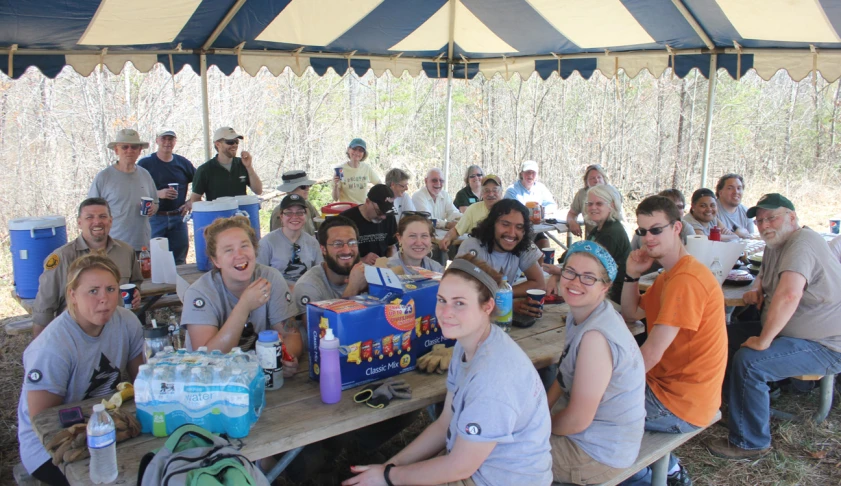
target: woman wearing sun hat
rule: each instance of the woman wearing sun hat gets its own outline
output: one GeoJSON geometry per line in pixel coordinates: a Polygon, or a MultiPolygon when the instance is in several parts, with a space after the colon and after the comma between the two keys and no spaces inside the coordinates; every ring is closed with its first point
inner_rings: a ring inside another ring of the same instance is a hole
{"type": "Polygon", "coordinates": [[[347,153],[348,161],[340,166],[344,175],[340,178],[337,174],[334,174],[332,195],[334,201],[351,202],[358,204],[364,204],[370,184],[374,185],[382,183],[381,177],[376,173],[370,165],[364,162],[368,155],[366,143],[362,138],[355,138],[348,144],[347,153]]]}
{"type": "MultiPolygon", "coordinates": [[[[296,194],[302,197],[306,205],[307,216],[306,221],[303,227],[303,231],[308,234],[314,236],[316,230],[314,222],[314,218],[319,217],[320,213],[308,200],[311,187],[316,184],[316,181],[309,179],[307,173],[301,170],[288,171],[283,173],[282,178],[283,184],[277,187],[278,191],[288,194],[296,194]]],[[[274,231],[282,226],[281,215],[281,209],[280,204],[273,211],[270,220],[270,231],[274,231]]]]}

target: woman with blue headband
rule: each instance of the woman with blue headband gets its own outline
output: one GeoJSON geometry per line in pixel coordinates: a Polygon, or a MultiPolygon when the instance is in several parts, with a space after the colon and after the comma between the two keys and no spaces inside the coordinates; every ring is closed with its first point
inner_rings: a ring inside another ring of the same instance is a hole
{"type": "Polygon", "coordinates": [[[577,484],[596,484],[606,481],[634,463],[638,455],[643,434],[645,417],[645,368],[639,348],[621,316],[606,298],[618,271],[617,263],[604,248],[595,242],[581,241],[570,246],[561,271],[560,287],[562,296],[571,308],[567,318],[564,348],[558,367],[558,375],[547,393],[550,410],[558,403],[566,404],[552,416],[552,434],[550,441],[552,448],[554,481],[577,484]]]}

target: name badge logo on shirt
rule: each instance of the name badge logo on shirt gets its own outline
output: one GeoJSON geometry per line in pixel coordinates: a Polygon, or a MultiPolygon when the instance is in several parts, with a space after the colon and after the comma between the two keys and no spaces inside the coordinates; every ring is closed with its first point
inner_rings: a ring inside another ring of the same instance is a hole
{"type": "Polygon", "coordinates": [[[287,303],[290,303],[291,301],[291,296],[290,292],[286,292],[285,298],[286,298],[287,303]]]}
{"type": "Polygon", "coordinates": [[[465,432],[469,435],[477,435],[481,434],[481,428],[479,424],[473,423],[469,423],[465,428],[465,432]]]}
{"type": "Polygon", "coordinates": [[[39,370],[35,369],[29,372],[27,376],[30,382],[33,383],[37,383],[41,380],[43,376],[41,372],[39,370]]]}
{"type": "Polygon", "coordinates": [[[196,298],[193,302],[193,306],[198,309],[200,309],[204,307],[205,306],[205,302],[204,300],[200,298],[196,298]]]}
{"type": "Polygon", "coordinates": [[[44,267],[45,270],[51,270],[57,267],[60,262],[60,258],[57,254],[53,253],[54,254],[49,255],[45,262],[44,267]]]}
{"type": "Polygon", "coordinates": [[[300,300],[301,304],[305,306],[310,302],[310,298],[307,296],[302,296],[300,300]]]}
{"type": "Polygon", "coordinates": [[[245,182],[246,178],[246,176],[239,176],[240,182],[245,182]]]}

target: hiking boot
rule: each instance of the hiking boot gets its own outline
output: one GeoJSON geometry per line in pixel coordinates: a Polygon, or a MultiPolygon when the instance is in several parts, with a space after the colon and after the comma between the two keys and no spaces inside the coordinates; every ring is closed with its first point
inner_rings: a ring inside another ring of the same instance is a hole
{"type": "Polygon", "coordinates": [[[726,438],[722,438],[709,441],[705,444],[709,452],[714,456],[726,459],[736,460],[751,459],[756,459],[762,457],[770,451],[770,447],[757,450],[751,450],[743,449],[732,444],[726,438]]]}
{"type": "Polygon", "coordinates": [[[675,472],[667,475],[667,486],[691,486],[692,482],[686,470],[682,464],[678,464],[679,469],[675,472]]]}

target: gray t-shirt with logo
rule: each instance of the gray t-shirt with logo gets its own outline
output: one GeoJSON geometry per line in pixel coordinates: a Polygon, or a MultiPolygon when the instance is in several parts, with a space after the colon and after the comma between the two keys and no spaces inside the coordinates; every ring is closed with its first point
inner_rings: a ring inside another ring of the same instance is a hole
{"type": "Polygon", "coordinates": [[[503,275],[507,277],[509,284],[513,285],[519,276],[521,272],[524,272],[543,258],[542,252],[533,244],[526,250],[517,256],[509,252],[502,252],[494,251],[489,253],[479,240],[473,237],[470,237],[459,246],[457,256],[461,256],[469,253],[481,259],[503,275]]]}
{"type": "Polygon", "coordinates": [[[827,243],[818,233],[806,226],[790,235],[788,241],[778,248],[765,247],[759,277],[767,297],[762,310],[762,322],[764,323],[782,273],[788,271],[798,273],[806,279],[806,286],[797,308],[779,335],[789,337],[815,341],[836,352],[841,352],[841,268],[841,264],[832,254],[827,243]]]}
{"type": "Polygon", "coordinates": [[[558,371],[557,379],[568,401],[574,383],[576,363],[580,343],[585,334],[591,331],[600,333],[606,340],[610,349],[612,361],[612,374],[606,390],[600,401],[593,421],[584,431],[567,436],[591,457],[600,463],[615,468],[627,468],[636,461],[644,431],[645,412],[645,368],[639,348],[623,319],[608,301],[602,301],[584,322],[577,325],[571,312],[567,317],[565,343],[558,371]]]}
{"type": "MultiPolygon", "coordinates": [[[[225,287],[220,270],[212,270],[201,277],[190,286],[184,294],[181,326],[208,325],[221,328],[228,318],[239,300],[225,287]]],[[[271,283],[271,295],[267,303],[251,311],[246,324],[251,323],[255,335],[295,316],[294,307],[291,303],[291,294],[285,281],[278,270],[257,263],[251,282],[263,277],[271,283]]],[[[186,348],[192,350],[188,328],[188,332],[185,344],[186,348]]],[[[241,343],[248,338],[242,337],[241,343]]]]}
{"type": "Polygon", "coordinates": [[[286,236],[280,228],[269,233],[260,240],[257,258],[258,263],[274,268],[280,271],[287,282],[296,282],[309,269],[323,261],[323,257],[317,240],[312,236],[303,232],[294,244],[286,236]],[[294,250],[297,244],[298,250],[294,250]]]}
{"type": "Polygon", "coordinates": [[[325,272],[323,263],[313,267],[304,274],[297,282],[293,290],[293,297],[292,302],[296,307],[296,314],[306,314],[307,303],[333,299],[340,299],[346,288],[347,284],[339,285],[335,285],[329,281],[325,272]]]}
{"type": "Polygon", "coordinates": [[[27,471],[31,473],[51,458],[32,428],[26,394],[31,391],[44,391],[64,397],[62,403],[72,403],[91,398],[108,397],[114,393],[121,378],[121,371],[126,369],[129,362],[143,352],[143,332],[139,319],[128,309],[118,307],[97,338],[85,333],[67,311],[59,315],[26,349],[23,354],[24,380],[17,411],[18,419],[18,434],[20,458],[27,471]]]}
{"type": "Polygon", "coordinates": [[[481,344],[470,361],[464,362],[464,351],[460,343],[456,343],[447,378],[447,391],[453,395],[452,406],[453,416],[448,427],[446,444],[447,454],[452,451],[457,437],[474,442],[495,442],[496,446],[471,478],[479,486],[524,484],[533,485],[548,485],[552,483],[552,460],[549,439],[551,432],[551,421],[544,387],[530,359],[508,335],[493,324],[488,338],[481,344]]]}
{"type": "Polygon", "coordinates": [[[747,216],[747,208],[741,204],[738,205],[732,214],[727,212],[719,202],[717,212],[718,220],[727,228],[735,232],[736,228],[733,226],[744,229],[751,234],[755,234],[755,228],[753,220],[747,216]]]}
{"type": "MultiPolygon", "coordinates": [[[[388,259],[387,263],[389,267],[401,267],[404,271],[406,275],[415,275],[419,273],[411,268],[402,260],[402,253],[398,251],[397,253],[388,259]]],[[[424,257],[419,266],[424,269],[436,272],[443,273],[444,269],[442,265],[428,257],[424,257]]]]}
{"type": "Polygon", "coordinates": [[[110,236],[115,239],[121,240],[131,245],[135,251],[141,251],[142,247],[149,247],[151,235],[150,216],[141,216],[141,197],[150,197],[157,203],[158,199],[154,180],[146,169],[138,166],[133,173],[126,173],[119,170],[112,165],[101,171],[96,175],[88,193],[88,197],[102,197],[108,202],[113,220],[110,236]]]}

